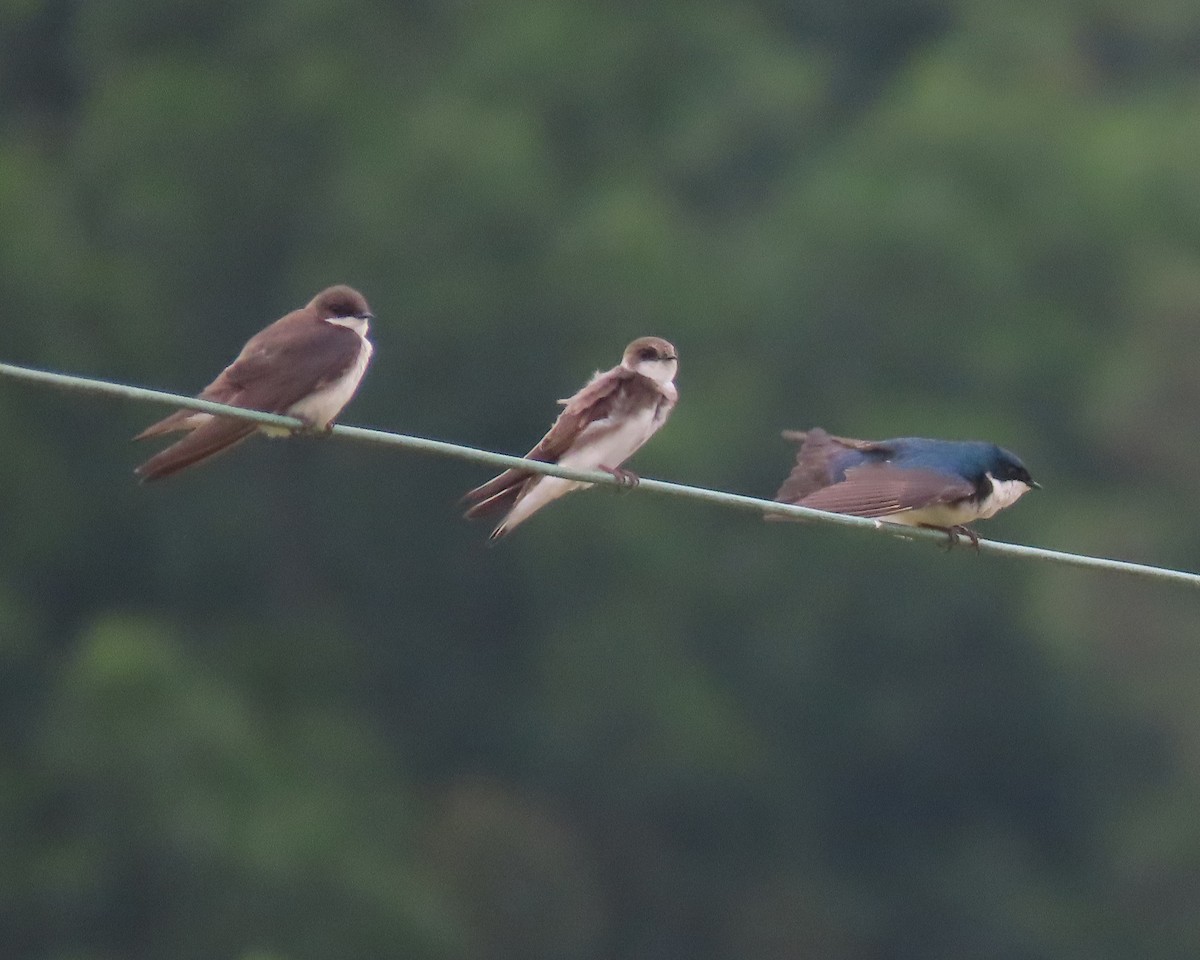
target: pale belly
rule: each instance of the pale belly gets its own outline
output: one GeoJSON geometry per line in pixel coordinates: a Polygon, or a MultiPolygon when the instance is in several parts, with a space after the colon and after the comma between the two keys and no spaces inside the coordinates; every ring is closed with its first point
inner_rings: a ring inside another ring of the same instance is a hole
{"type": "Polygon", "coordinates": [[[1021,481],[997,481],[989,476],[992,482],[992,491],[981,501],[976,502],[968,500],[957,504],[938,504],[880,518],[887,522],[915,526],[924,525],[946,527],[968,524],[977,520],[990,518],[1000,511],[1013,504],[1031,488],[1021,481]]]}
{"type": "Polygon", "coordinates": [[[902,525],[948,527],[968,524],[986,516],[978,510],[979,505],[968,501],[961,504],[949,505],[942,504],[885,516],[880,519],[886,522],[902,525]]]}
{"type": "Polygon", "coordinates": [[[558,462],[562,466],[578,469],[617,468],[635,452],[655,433],[660,421],[655,417],[655,408],[647,407],[630,417],[615,428],[598,423],[581,435],[573,448],[561,457],[558,462]]]}

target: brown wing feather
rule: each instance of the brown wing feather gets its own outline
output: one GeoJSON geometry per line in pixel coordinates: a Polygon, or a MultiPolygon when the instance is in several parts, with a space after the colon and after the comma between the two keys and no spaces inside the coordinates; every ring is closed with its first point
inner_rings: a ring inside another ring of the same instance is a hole
{"type": "MultiPolygon", "coordinates": [[[[526,458],[551,463],[556,462],[571,446],[580,434],[589,424],[607,417],[612,408],[615,397],[622,384],[640,375],[619,366],[596,376],[576,394],[564,402],[564,408],[544,437],[526,454],[526,458]]],[[[460,504],[471,505],[464,515],[472,519],[508,505],[518,497],[524,484],[537,475],[526,470],[510,469],[463,495],[460,504]]]]}
{"type": "Polygon", "coordinates": [[[794,502],[834,482],[830,469],[830,447],[835,445],[833,438],[819,427],[807,432],[784,431],[783,436],[787,439],[800,441],[801,447],[797,452],[795,465],[777,492],[774,499],[783,502],[794,502]]]}
{"type": "Polygon", "coordinates": [[[808,431],[782,431],[784,439],[800,442],[801,446],[796,455],[796,464],[777,492],[774,499],[781,502],[794,503],[836,482],[839,448],[864,452],[886,452],[890,449],[886,443],[834,436],[819,428],[814,428],[808,431]]]}
{"type": "MultiPolygon", "coordinates": [[[[238,356],[198,396],[203,399],[275,413],[284,413],[295,403],[341,376],[358,358],[361,342],[355,331],[320,320],[306,309],[291,313],[262,330],[247,342],[238,356]]],[[[187,422],[196,412],[183,409],[149,426],[133,439],[139,440],[195,427],[187,422]]]]}
{"type": "Polygon", "coordinates": [[[583,430],[593,422],[604,419],[610,414],[617,394],[624,385],[636,379],[645,379],[638,374],[621,366],[617,366],[595,377],[572,397],[564,401],[564,409],[546,435],[530,453],[529,457],[555,463],[573,444],[583,430]]]}
{"type": "Polygon", "coordinates": [[[781,435],[784,439],[803,444],[807,441],[818,442],[829,441],[844,448],[864,451],[878,451],[890,449],[885,441],[871,441],[831,435],[821,428],[815,427],[808,431],[787,430],[781,431],[781,435]]]}
{"type": "MultiPolygon", "coordinates": [[[[151,425],[132,439],[137,441],[178,431],[194,429],[197,424],[187,422],[200,412],[188,409],[182,409],[151,425]]],[[[198,398],[214,402],[240,405],[237,400],[239,388],[229,380],[227,375],[237,362],[228,367],[211,383],[198,394],[198,398]]]]}
{"type": "Polygon", "coordinates": [[[289,317],[277,322],[250,340],[239,356],[201,395],[205,398],[269,412],[284,413],[295,403],[343,375],[358,360],[362,340],[353,330],[313,318],[306,313],[303,318],[293,320],[283,332],[279,328],[289,317]]]}
{"type": "Polygon", "coordinates": [[[975,495],[974,487],[967,481],[951,481],[943,474],[931,471],[898,468],[888,464],[870,464],[847,470],[845,480],[816,491],[798,501],[799,505],[825,511],[874,518],[878,518],[939,503],[954,503],[975,495]]]}
{"type": "Polygon", "coordinates": [[[254,432],[257,426],[252,422],[222,417],[216,417],[193,430],[186,437],[157,454],[135,469],[135,473],[144,483],[167,477],[235,446],[254,432]]]}

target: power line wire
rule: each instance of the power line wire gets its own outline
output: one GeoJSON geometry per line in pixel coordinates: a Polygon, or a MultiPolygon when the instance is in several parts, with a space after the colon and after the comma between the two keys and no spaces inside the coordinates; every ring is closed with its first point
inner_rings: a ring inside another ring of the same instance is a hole
{"type": "MultiPolygon", "coordinates": [[[[937,531],[902,526],[864,518],[824,512],[743,495],[643,477],[635,489],[643,492],[679,497],[762,514],[866,530],[896,538],[946,544],[946,535],[937,531]]],[[[191,397],[114,382],[0,363],[0,375],[71,391],[103,395],[165,406],[185,408],[299,430],[305,425],[295,418],[235,407],[191,397]]],[[[358,442],[395,447],[504,468],[515,468],[595,484],[621,485],[620,481],[605,472],[582,471],[444,441],[367,428],[335,425],[330,435],[358,442]]],[[[1200,574],[1156,566],[985,539],[979,539],[978,548],[982,552],[1073,567],[1117,573],[1200,588],[1200,574]]]]}

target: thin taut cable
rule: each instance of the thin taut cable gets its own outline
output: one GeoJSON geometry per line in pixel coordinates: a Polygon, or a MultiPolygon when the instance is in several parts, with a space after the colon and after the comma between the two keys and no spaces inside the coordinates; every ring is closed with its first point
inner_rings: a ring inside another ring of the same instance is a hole
{"type": "MultiPolygon", "coordinates": [[[[701,501],[740,510],[870,531],[899,539],[925,541],[944,546],[948,541],[945,533],[838,514],[731,493],[643,477],[635,489],[639,491],[701,501]]],[[[235,407],[191,397],[112,382],[0,363],[0,375],[71,391],[105,395],[152,404],[184,408],[294,429],[305,426],[295,418],[235,407]]],[[[501,454],[454,443],[360,427],[334,425],[331,435],[358,442],[397,447],[504,468],[515,468],[595,484],[621,485],[621,481],[604,472],[575,470],[548,463],[501,454]]],[[[1200,588],[1200,574],[1167,568],[984,539],[978,540],[979,551],[1022,559],[1130,575],[1200,588]]]]}

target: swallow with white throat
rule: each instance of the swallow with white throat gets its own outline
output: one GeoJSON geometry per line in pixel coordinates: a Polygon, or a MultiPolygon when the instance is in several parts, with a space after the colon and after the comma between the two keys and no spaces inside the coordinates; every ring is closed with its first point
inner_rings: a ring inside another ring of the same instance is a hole
{"type": "MultiPolygon", "coordinates": [[[[638,477],[620,466],[663,426],[679,398],[674,382],[678,366],[677,352],[671,343],[658,337],[642,337],[627,345],[620,364],[605,372],[599,372],[571,398],[557,401],[565,407],[547,433],[525,457],[578,470],[602,470],[630,485],[636,485],[638,477]]],[[[505,508],[508,512],[490,536],[493,540],[504,536],[550,502],[574,490],[592,485],[512,468],[466,494],[462,502],[470,506],[465,515],[470,519],[505,508]]]]}
{"type": "MultiPolygon", "coordinates": [[[[960,534],[978,548],[979,536],[966,524],[993,516],[1031,490],[1041,488],[1018,457],[995,444],[915,438],[868,441],[832,436],[818,427],[807,431],[783,431],[784,438],[801,443],[794,468],[775,496],[776,501],[815,509],[947,532],[952,546],[960,534]]],[[[785,519],[779,515],[768,515],[768,519],[785,519]]]]}
{"type": "MultiPolygon", "coordinates": [[[[231,364],[198,395],[201,399],[298,418],[312,431],[326,431],[357,390],[371,358],[374,347],[366,336],[373,316],[365,298],[350,286],[336,285],[319,292],[306,306],[287,314],[252,337],[231,364]]],[[[182,431],[188,434],[136,468],[134,472],[143,483],[165,478],[232,448],[258,430],[270,436],[287,436],[289,429],[184,409],[148,427],[133,439],[139,440],[182,431]]]]}

